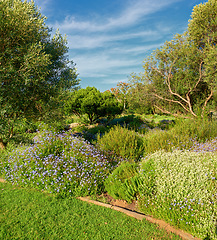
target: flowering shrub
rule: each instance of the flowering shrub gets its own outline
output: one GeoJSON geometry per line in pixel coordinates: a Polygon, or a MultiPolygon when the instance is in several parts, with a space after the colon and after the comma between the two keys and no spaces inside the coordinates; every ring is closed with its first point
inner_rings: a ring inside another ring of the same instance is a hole
{"type": "Polygon", "coordinates": [[[189,148],[190,151],[199,152],[217,152],[217,137],[214,138],[210,140],[205,141],[204,143],[200,143],[193,139],[189,139],[192,141],[192,145],[191,148],[189,148]]]}
{"type": "Polygon", "coordinates": [[[104,188],[103,184],[104,180],[118,162],[120,160],[105,155],[96,149],[86,141],[76,138],[67,133],[58,134],[50,131],[39,132],[40,135],[32,146],[28,147],[19,148],[10,154],[4,168],[4,174],[7,181],[23,186],[30,186],[51,193],[58,193],[62,195],[69,195],[78,196],[100,193],[104,188]]]}
{"type": "Polygon", "coordinates": [[[175,150],[174,152],[169,152],[159,151],[142,160],[141,165],[140,173],[144,180],[144,191],[139,201],[139,206],[143,212],[155,215],[156,217],[164,219],[176,226],[188,231],[197,236],[203,238],[208,236],[213,239],[217,239],[216,227],[217,221],[217,171],[217,155],[212,153],[206,153],[175,150]],[[149,177],[154,182],[152,185],[153,195],[147,194],[145,182],[149,177]],[[147,168],[147,166],[151,166],[153,168],[147,168]]]}

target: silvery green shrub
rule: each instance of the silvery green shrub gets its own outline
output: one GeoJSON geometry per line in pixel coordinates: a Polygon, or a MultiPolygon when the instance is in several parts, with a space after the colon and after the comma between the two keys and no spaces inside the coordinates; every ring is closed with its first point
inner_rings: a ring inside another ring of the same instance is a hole
{"type": "Polygon", "coordinates": [[[193,234],[198,237],[204,238],[208,236],[212,239],[217,239],[216,231],[217,217],[217,154],[211,153],[200,153],[176,150],[172,152],[159,151],[143,159],[140,166],[140,173],[144,180],[143,190],[139,202],[140,207],[143,212],[155,215],[156,217],[165,219],[170,223],[185,230],[189,231],[193,234]],[[149,185],[149,191],[147,191],[147,187],[148,179],[153,182],[149,185]]]}

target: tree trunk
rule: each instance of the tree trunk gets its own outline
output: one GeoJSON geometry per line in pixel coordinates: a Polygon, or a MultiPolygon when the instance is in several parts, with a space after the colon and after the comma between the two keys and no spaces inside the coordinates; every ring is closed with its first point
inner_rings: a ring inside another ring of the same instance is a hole
{"type": "Polygon", "coordinates": [[[6,145],[0,137],[0,149],[5,149],[6,147],[6,145]]]}

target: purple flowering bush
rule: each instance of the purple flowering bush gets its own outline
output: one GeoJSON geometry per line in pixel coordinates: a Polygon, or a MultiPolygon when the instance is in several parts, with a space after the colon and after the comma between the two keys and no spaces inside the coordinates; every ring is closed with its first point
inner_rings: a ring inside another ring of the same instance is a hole
{"type": "Polygon", "coordinates": [[[74,137],[69,133],[58,133],[46,130],[42,132],[40,131],[35,139],[34,144],[28,147],[21,147],[11,152],[5,160],[5,163],[3,169],[3,173],[6,180],[14,184],[36,188],[51,193],[57,193],[63,196],[67,195],[78,196],[90,195],[100,193],[104,190],[104,181],[116,165],[120,160],[102,153],[86,141],[74,137]]]}

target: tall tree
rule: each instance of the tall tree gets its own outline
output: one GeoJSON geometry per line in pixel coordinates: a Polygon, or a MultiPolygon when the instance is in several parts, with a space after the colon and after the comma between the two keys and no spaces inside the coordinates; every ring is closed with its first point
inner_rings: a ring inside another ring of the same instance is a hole
{"type": "Polygon", "coordinates": [[[77,77],[75,66],[73,62],[69,61],[66,55],[68,51],[66,39],[58,32],[51,38],[50,30],[45,23],[45,18],[39,11],[33,1],[29,2],[20,0],[4,0],[0,2],[0,147],[3,148],[8,140],[13,136],[13,127],[17,119],[22,118],[34,118],[41,114],[44,107],[51,99],[57,96],[67,89],[70,89],[78,85],[79,81],[77,77]]]}
{"type": "Polygon", "coordinates": [[[186,114],[190,114],[195,117],[200,116],[204,116],[206,110],[214,95],[214,91],[216,91],[217,81],[217,71],[216,67],[217,55],[217,49],[216,45],[217,39],[217,4],[216,0],[209,0],[207,3],[196,6],[193,11],[192,18],[189,23],[188,29],[184,34],[175,36],[172,41],[166,42],[161,48],[156,50],[152,55],[145,60],[144,65],[144,77],[152,84],[153,90],[152,95],[159,100],[154,106],[164,113],[171,113],[175,115],[186,114]]]}
{"type": "Polygon", "coordinates": [[[152,86],[149,82],[145,82],[145,79],[143,74],[138,75],[134,73],[132,73],[129,79],[129,88],[127,96],[128,108],[129,111],[132,112],[142,114],[149,114],[154,113],[155,98],[152,95],[152,86]]]}
{"type": "Polygon", "coordinates": [[[204,4],[200,4],[194,7],[193,11],[188,27],[189,36],[189,40],[194,42],[200,53],[203,57],[204,81],[209,85],[210,89],[210,94],[208,99],[210,99],[217,94],[217,36],[217,0],[210,0],[204,4]]]}
{"type": "Polygon", "coordinates": [[[128,104],[127,99],[128,92],[129,88],[129,84],[125,82],[119,82],[115,88],[111,88],[109,91],[114,94],[116,98],[119,102],[123,104],[123,109],[126,109],[128,104]]]}

